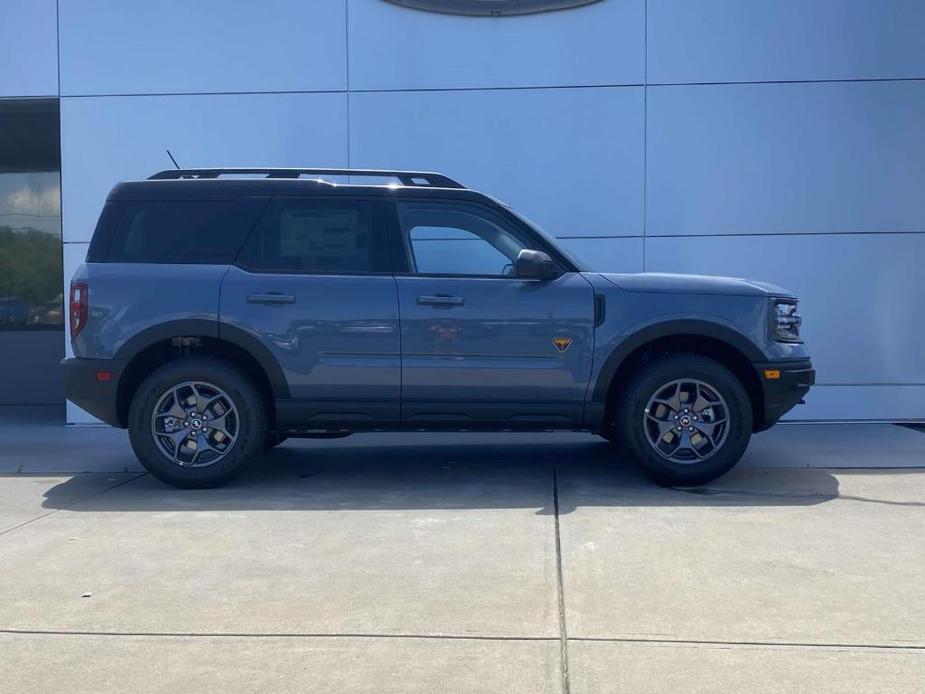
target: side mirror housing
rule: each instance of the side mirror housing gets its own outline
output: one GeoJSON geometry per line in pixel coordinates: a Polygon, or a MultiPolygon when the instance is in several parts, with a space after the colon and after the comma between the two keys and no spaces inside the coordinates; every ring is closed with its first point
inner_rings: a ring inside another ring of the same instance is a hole
{"type": "Polygon", "coordinates": [[[559,271],[555,263],[546,252],[528,249],[522,249],[515,260],[514,269],[515,276],[523,278],[546,280],[552,279],[559,276],[559,271]]]}

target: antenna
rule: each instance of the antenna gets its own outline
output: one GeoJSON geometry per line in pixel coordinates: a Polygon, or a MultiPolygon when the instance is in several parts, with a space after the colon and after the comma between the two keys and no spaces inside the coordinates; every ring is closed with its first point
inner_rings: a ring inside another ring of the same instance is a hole
{"type": "Polygon", "coordinates": [[[167,149],[166,152],[168,156],[174,165],[176,169],[180,169],[179,165],[171,153],[169,149],[167,149]]]}

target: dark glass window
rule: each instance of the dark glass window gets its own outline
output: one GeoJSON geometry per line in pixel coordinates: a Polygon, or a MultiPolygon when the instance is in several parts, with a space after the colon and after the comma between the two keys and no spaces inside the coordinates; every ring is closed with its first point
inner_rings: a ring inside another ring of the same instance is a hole
{"type": "Polygon", "coordinates": [[[0,330],[47,329],[63,330],[62,250],[61,239],[59,118],[57,101],[42,100],[0,101],[0,330]]]}
{"type": "Polygon", "coordinates": [[[106,201],[98,220],[87,252],[86,262],[105,262],[112,239],[123,210],[123,202],[117,201],[106,201]]]}
{"type": "Polygon", "coordinates": [[[64,308],[61,236],[59,110],[57,99],[0,100],[0,405],[62,404],[64,400],[57,364],[64,355],[64,308]]]}
{"type": "Polygon", "coordinates": [[[265,202],[257,197],[236,200],[123,201],[118,223],[109,247],[108,258],[109,262],[219,264],[232,262],[265,202]]]}
{"type": "Polygon", "coordinates": [[[386,235],[377,223],[378,215],[374,202],[361,200],[338,200],[307,198],[278,198],[271,201],[239,256],[239,264],[250,269],[283,272],[316,273],[365,273],[388,272],[390,268],[386,235]]]}
{"type": "Polygon", "coordinates": [[[496,216],[471,205],[452,203],[425,203],[399,202],[398,211],[405,244],[411,260],[412,271],[421,274],[434,274],[504,276],[512,274],[514,262],[521,249],[533,247],[530,243],[496,216]]]}

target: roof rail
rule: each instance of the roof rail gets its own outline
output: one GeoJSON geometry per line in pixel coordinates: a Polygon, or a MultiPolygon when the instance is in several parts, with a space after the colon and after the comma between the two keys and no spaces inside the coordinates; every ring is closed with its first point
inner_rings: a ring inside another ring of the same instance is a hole
{"type": "Polygon", "coordinates": [[[148,180],[195,179],[215,179],[225,175],[264,174],[267,179],[296,179],[303,175],[335,175],[392,178],[398,179],[405,186],[423,186],[464,189],[464,185],[442,174],[431,172],[322,168],[204,168],[200,169],[170,169],[161,171],[149,176],[148,180]]]}

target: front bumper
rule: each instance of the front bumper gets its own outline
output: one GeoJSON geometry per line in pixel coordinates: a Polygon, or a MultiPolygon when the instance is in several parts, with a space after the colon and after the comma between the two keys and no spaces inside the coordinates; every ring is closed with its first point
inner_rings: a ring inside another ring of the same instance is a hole
{"type": "Polygon", "coordinates": [[[771,427],[785,414],[802,401],[815,382],[815,371],[810,360],[801,360],[797,361],[788,361],[756,363],[755,365],[762,388],[764,403],[763,414],[754,431],[762,431],[771,427]],[[776,371],[777,377],[773,377],[776,371]]]}
{"type": "Polygon", "coordinates": [[[125,366],[125,362],[118,360],[75,358],[62,360],[61,365],[64,390],[66,398],[107,424],[118,427],[125,427],[119,420],[117,406],[119,381],[125,366]]]}

